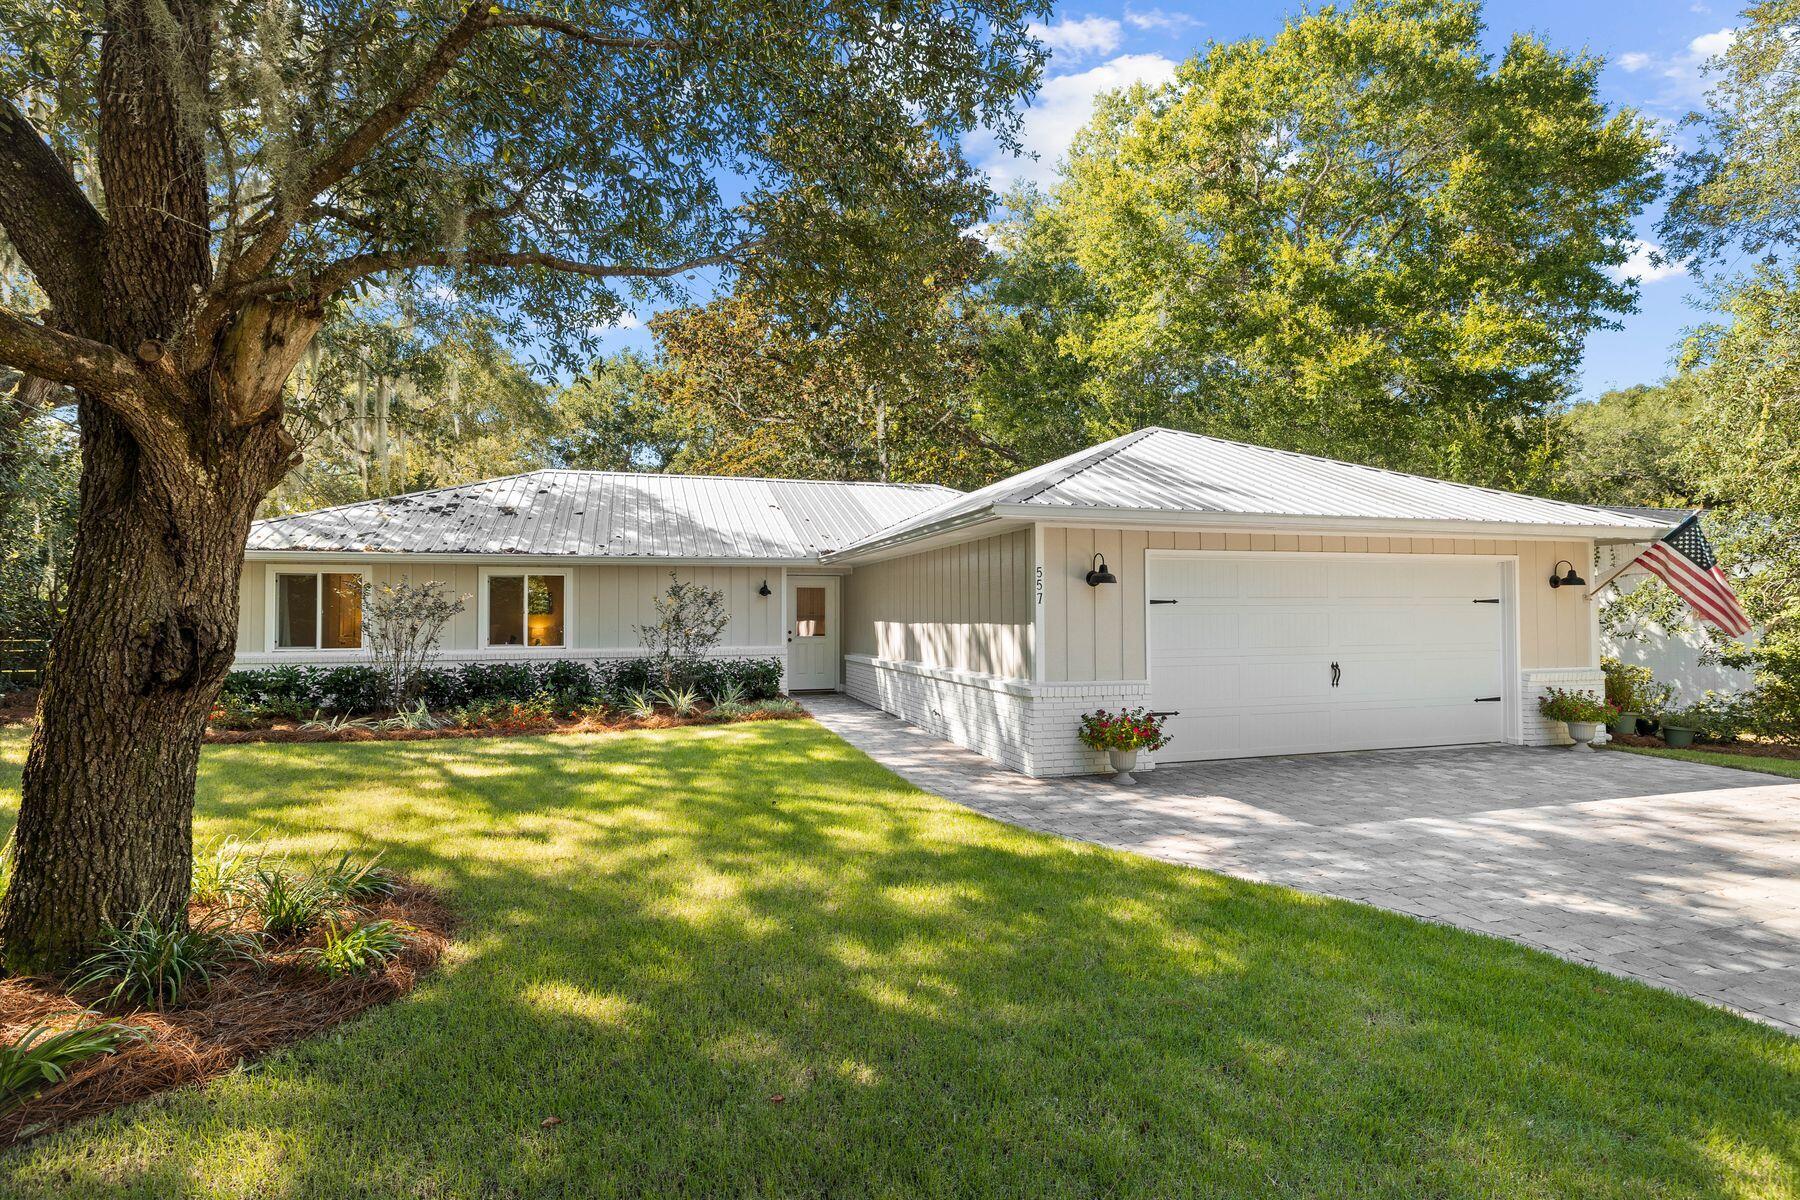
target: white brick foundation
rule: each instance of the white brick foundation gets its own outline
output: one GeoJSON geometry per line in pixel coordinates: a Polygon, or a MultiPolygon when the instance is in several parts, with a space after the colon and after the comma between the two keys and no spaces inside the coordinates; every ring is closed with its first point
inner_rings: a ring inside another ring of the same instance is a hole
{"type": "Polygon", "coordinates": [[[861,655],[845,655],[845,693],[1030,776],[1084,775],[1106,769],[1105,755],[1084,748],[1075,736],[1083,714],[1097,709],[1147,705],[1147,681],[1117,681],[1086,683],[1041,683],[945,669],[861,655]]]}
{"type": "MultiPolygon", "coordinates": [[[[1558,688],[1568,691],[1584,691],[1596,697],[1604,697],[1604,676],[1600,668],[1538,668],[1525,670],[1521,673],[1520,716],[1522,731],[1521,743],[1530,746],[1566,746],[1573,743],[1563,722],[1547,721],[1538,711],[1538,700],[1549,688],[1558,688]]],[[[1603,731],[1597,741],[1605,741],[1610,736],[1603,731]]]]}

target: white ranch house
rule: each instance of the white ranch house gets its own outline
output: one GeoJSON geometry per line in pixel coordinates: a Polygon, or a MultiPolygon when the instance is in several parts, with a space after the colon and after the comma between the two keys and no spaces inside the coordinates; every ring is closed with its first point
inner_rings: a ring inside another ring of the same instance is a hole
{"type": "Polygon", "coordinates": [[[1162,761],[1492,742],[1547,744],[1562,734],[1539,719],[1534,699],[1545,687],[1600,689],[1600,641],[1591,589],[1597,558],[1667,533],[1667,520],[1445,482],[1150,427],[969,493],[919,486],[551,470],[258,522],[250,535],[242,588],[238,666],[359,659],[361,618],[343,588],[355,578],[435,580],[473,599],[446,632],[446,659],[621,658],[640,653],[636,631],[672,572],[724,591],[731,617],[720,655],[783,658],[789,691],[840,690],[1031,775],[1085,774],[1104,765],[1074,738],[1082,712],[1140,704],[1170,714],[1162,761]]]}

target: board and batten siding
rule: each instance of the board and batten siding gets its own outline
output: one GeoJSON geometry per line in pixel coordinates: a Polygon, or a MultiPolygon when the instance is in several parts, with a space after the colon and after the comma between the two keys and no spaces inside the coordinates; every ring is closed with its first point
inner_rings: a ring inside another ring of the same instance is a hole
{"type": "MultiPolygon", "coordinates": [[[[239,655],[262,654],[268,649],[267,578],[270,571],[350,571],[367,569],[375,585],[402,580],[437,581],[454,595],[468,597],[463,610],[447,625],[438,651],[443,654],[507,654],[506,650],[490,651],[481,643],[479,589],[483,569],[508,572],[567,571],[573,596],[569,651],[632,651],[641,648],[636,627],[655,622],[654,599],[670,585],[672,569],[680,579],[720,590],[725,595],[729,620],[720,649],[779,647],[783,642],[780,568],[627,564],[574,564],[563,566],[465,562],[425,559],[402,561],[322,557],[315,563],[245,562],[240,593],[239,655]],[[763,580],[768,580],[771,596],[757,595],[763,580]]],[[[281,658],[307,659],[308,651],[283,651],[281,658]]]]}
{"type": "Polygon", "coordinates": [[[1145,550],[1154,549],[1407,554],[1517,555],[1519,562],[1520,666],[1525,669],[1597,666],[1593,609],[1581,587],[1552,589],[1546,585],[1553,563],[1566,558],[1584,575],[1591,574],[1592,542],[1237,533],[1045,526],[1044,681],[1075,682],[1145,679],[1145,550]],[[1120,581],[1116,586],[1089,587],[1084,580],[1096,551],[1102,554],[1120,581]]]}
{"type": "Polygon", "coordinates": [[[1029,679],[1033,553],[1030,530],[1018,531],[858,566],[845,580],[845,651],[850,654],[1011,679],[1029,679]]]}

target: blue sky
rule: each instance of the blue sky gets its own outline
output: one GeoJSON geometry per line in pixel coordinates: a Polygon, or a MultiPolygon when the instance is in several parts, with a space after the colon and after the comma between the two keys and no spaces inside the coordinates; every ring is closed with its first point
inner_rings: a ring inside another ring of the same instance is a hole
{"type": "MultiPolygon", "coordinates": [[[[1053,53],[1040,91],[1025,120],[1024,139],[1038,160],[1019,161],[980,141],[970,145],[975,160],[988,169],[998,188],[1023,176],[1049,180],[1061,151],[1086,119],[1095,93],[1135,81],[1165,79],[1177,63],[1211,42],[1275,34],[1296,3],[1220,3],[1207,0],[1078,0],[1062,5],[1038,32],[1053,53]]],[[[1584,48],[1607,59],[1602,81],[1603,97],[1613,106],[1629,106],[1671,124],[1697,105],[1704,87],[1701,64],[1726,43],[1739,10],[1698,0],[1642,0],[1632,3],[1579,0],[1492,0],[1485,6],[1488,44],[1498,52],[1517,30],[1530,30],[1558,48],[1584,48]]],[[[1668,373],[1671,353],[1683,330],[1705,316],[1690,303],[1697,291],[1692,278],[1675,267],[1653,268],[1641,252],[1633,267],[1640,284],[1639,312],[1623,318],[1623,329],[1593,334],[1585,350],[1579,390],[1588,399],[1612,387],[1657,380],[1668,373]]],[[[616,329],[605,340],[609,347],[648,345],[644,330],[616,329]]],[[[1652,210],[1640,221],[1640,237],[1647,254],[1658,212],[1652,210]]]]}

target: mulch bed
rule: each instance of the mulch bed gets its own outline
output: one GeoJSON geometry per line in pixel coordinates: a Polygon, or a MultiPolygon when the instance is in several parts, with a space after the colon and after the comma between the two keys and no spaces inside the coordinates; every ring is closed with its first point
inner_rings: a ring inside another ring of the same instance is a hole
{"type": "MultiPolygon", "coordinates": [[[[1755,758],[1770,758],[1788,760],[1800,760],[1800,746],[1760,742],[1740,742],[1729,743],[1697,742],[1688,749],[1713,753],[1729,754],[1755,758]]],[[[1623,746],[1659,749],[1669,748],[1663,740],[1654,736],[1621,735],[1613,734],[1611,740],[1623,746]]]]}
{"type": "MultiPolygon", "coordinates": [[[[68,1077],[0,1117],[0,1146],[12,1145],[65,1125],[176,1088],[201,1083],[281,1047],[309,1037],[407,993],[440,959],[455,924],[449,910],[430,889],[403,881],[397,892],[369,910],[369,919],[384,918],[410,927],[411,939],[403,951],[378,972],[332,979],[304,960],[300,949],[322,942],[322,934],[277,946],[259,961],[231,965],[215,973],[210,984],[177,1006],[159,1011],[131,1009],[103,1013],[144,1029],[149,1037],[112,1054],[91,1059],[70,1070],[68,1077]]],[[[59,1028],[92,1022],[81,1003],[69,997],[52,977],[0,979],[0,1040],[12,1044],[33,1025],[46,1021],[59,1028]]],[[[190,909],[195,922],[210,915],[205,906],[190,909]]]]}
{"type": "Polygon", "coordinates": [[[346,728],[335,730],[302,729],[299,722],[277,721],[267,727],[241,730],[208,729],[203,740],[209,744],[404,741],[611,732],[803,718],[809,715],[802,710],[791,712],[754,712],[726,720],[703,713],[686,718],[663,714],[645,720],[621,716],[607,719],[573,717],[526,723],[510,722],[471,728],[448,728],[429,730],[346,728]]]}

